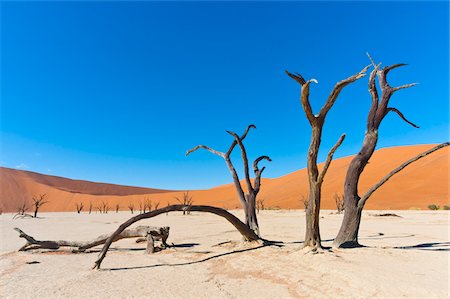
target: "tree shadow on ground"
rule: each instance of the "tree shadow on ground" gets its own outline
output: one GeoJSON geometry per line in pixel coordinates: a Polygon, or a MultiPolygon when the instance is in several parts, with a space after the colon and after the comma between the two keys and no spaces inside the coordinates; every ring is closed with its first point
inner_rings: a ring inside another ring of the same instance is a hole
{"type": "Polygon", "coordinates": [[[163,264],[159,264],[143,266],[130,267],[112,268],[106,269],[108,268],[100,269],[103,271],[111,271],[130,270],[143,269],[150,268],[163,267],[168,266],[166,267],[182,266],[191,265],[201,263],[218,258],[239,253],[252,251],[265,247],[269,246],[271,245],[261,245],[256,247],[232,251],[215,255],[200,260],[189,262],[178,263],[170,264],[167,263],[163,264]]]}
{"type": "Polygon", "coordinates": [[[390,248],[397,249],[416,250],[435,251],[450,251],[450,242],[435,242],[431,243],[423,243],[414,245],[406,246],[400,246],[392,247],[390,248]]]}

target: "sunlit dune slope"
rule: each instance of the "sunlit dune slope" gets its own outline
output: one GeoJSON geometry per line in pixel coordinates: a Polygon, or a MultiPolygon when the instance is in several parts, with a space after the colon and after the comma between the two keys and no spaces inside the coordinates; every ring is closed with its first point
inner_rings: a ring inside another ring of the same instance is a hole
{"type": "MultiPolygon", "coordinates": [[[[183,192],[124,186],[75,180],[4,168],[0,168],[1,181],[0,200],[0,208],[5,212],[14,212],[24,201],[30,203],[33,195],[46,193],[49,203],[42,207],[42,211],[74,211],[76,203],[83,202],[86,210],[91,201],[94,209],[104,201],[108,203],[112,211],[118,203],[122,210],[126,209],[131,202],[138,211],[140,202],[147,198],[154,204],[159,202],[160,207],[177,202],[175,197],[181,197],[183,192]]],[[[426,209],[428,205],[433,203],[441,206],[449,203],[449,148],[444,148],[414,163],[395,176],[373,194],[366,204],[366,209],[404,209],[417,208],[426,209]]],[[[265,208],[297,209],[302,208],[303,204],[300,199],[302,195],[307,196],[308,192],[306,168],[287,175],[273,179],[263,179],[261,190],[259,198],[264,200],[265,208]]],[[[434,145],[418,145],[387,148],[381,149],[375,152],[360,181],[360,191],[361,195],[390,171],[408,159],[432,147],[434,145]]],[[[352,157],[344,157],[333,161],[325,178],[323,189],[322,209],[335,209],[334,193],[342,193],[345,174],[352,157]]],[[[240,207],[233,184],[229,184],[206,190],[198,190],[190,192],[195,204],[205,204],[218,206],[230,209],[240,207]]]]}

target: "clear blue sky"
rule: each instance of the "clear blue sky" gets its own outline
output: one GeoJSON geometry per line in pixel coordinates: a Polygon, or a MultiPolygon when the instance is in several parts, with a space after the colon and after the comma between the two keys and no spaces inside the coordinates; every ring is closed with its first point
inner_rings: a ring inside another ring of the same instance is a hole
{"type": "MultiPolygon", "coordinates": [[[[133,2],[1,2],[1,166],[9,167],[74,178],[123,184],[172,189],[189,189],[206,188],[232,181],[223,160],[203,150],[185,158],[186,150],[200,143],[225,151],[233,139],[224,130],[242,132],[249,123],[256,124],[257,130],[251,132],[246,140],[250,157],[268,154],[273,160],[265,172],[265,177],[277,177],[304,167],[311,131],[298,100],[299,86],[284,74],[285,69],[300,72],[306,79],[317,78],[320,84],[312,86],[311,102],[317,112],[336,82],[357,72],[370,63],[365,53],[369,51],[376,61],[386,64],[404,62],[410,65],[393,71],[390,80],[392,86],[419,81],[419,86],[396,93],[390,104],[402,110],[409,119],[422,127],[416,130],[393,115],[387,117],[381,127],[379,147],[440,142],[449,140],[449,2],[425,2],[133,2]]],[[[320,159],[323,160],[328,150],[344,131],[348,137],[335,155],[340,157],[356,153],[362,141],[370,99],[367,89],[367,77],[344,89],[326,121],[320,159]]]]}

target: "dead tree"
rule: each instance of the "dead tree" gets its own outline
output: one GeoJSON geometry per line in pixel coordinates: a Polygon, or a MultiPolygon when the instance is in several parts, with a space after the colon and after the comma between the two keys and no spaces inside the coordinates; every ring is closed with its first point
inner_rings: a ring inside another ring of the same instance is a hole
{"type": "Polygon", "coordinates": [[[368,66],[358,73],[337,83],[331,92],[326,102],[320,110],[318,114],[314,115],[309,99],[310,82],[319,83],[314,79],[306,81],[300,74],[293,74],[287,71],[287,75],[301,85],[301,93],[300,97],[302,106],[308,120],[312,129],[312,135],[308,153],[307,162],[309,189],[309,194],[308,207],[306,211],[306,231],[304,247],[310,247],[314,250],[322,248],[319,227],[319,218],[321,195],[321,189],[324,178],[332,159],[334,153],[344,140],[345,134],[342,135],[337,142],[329,152],[325,163],[320,174],[317,163],[317,158],[321,142],[322,130],[327,114],[334,104],[343,88],[348,85],[365,76],[367,69],[371,66],[368,66]]]}
{"type": "Polygon", "coordinates": [[[155,202],[154,208],[155,210],[158,209],[159,205],[160,205],[160,201],[159,200],[156,204],[155,202]]]}
{"type": "MultiPolygon", "coordinates": [[[[40,249],[50,249],[55,250],[61,247],[75,247],[74,253],[85,252],[86,250],[105,243],[110,236],[110,234],[105,234],[98,237],[93,240],[84,242],[76,241],[63,241],[65,240],[51,241],[48,240],[44,241],[37,240],[16,227],[13,229],[20,233],[19,237],[23,238],[28,242],[18,250],[20,251],[24,251],[40,249]]],[[[166,242],[169,235],[170,227],[137,226],[139,227],[124,230],[114,238],[113,242],[126,238],[140,238],[144,237],[147,238],[150,234],[152,237],[152,247],[155,240],[160,240],[165,248],[169,246],[166,242]]],[[[141,242],[141,239],[137,239],[136,243],[141,242]]]]}
{"type": "Polygon", "coordinates": [[[235,138],[227,152],[221,152],[204,145],[199,145],[188,151],[187,150],[186,156],[200,148],[206,149],[210,152],[223,158],[233,178],[234,184],[245,215],[245,222],[249,228],[251,228],[258,236],[260,233],[256,213],[256,197],[260,190],[262,172],[264,171],[265,167],[260,168],[259,170],[258,163],[262,160],[272,161],[268,156],[259,156],[253,163],[253,169],[255,176],[253,185],[251,181],[249,171],[249,165],[247,156],[243,141],[251,128],[257,128],[253,125],[249,125],[244,133],[240,136],[233,132],[227,131],[230,134],[235,138]],[[244,173],[247,186],[247,193],[245,193],[243,188],[242,188],[240,180],[231,160],[230,156],[236,145],[240,146],[244,168],[244,173]]]}
{"type": "Polygon", "coordinates": [[[152,201],[147,198],[146,198],[143,204],[143,213],[146,213],[147,209],[150,212],[152,209],[152,201]]]}
{"type": "MultiPolygon", "coordinates": [[[[189,191],[185,192],[184,191],[182,198],[175,197],[176,200],[182,205],[188,206],[192,205],[193,201],[193,200],[192,196],[189,195],[189,191]]],[[[183,215],[190,214],[190,210],[186,209],[188,210],[183,210],[183,215]]]]}
{"type": "Polygon", "coordinates": [[[93,206],[92,202],[89,202],[89,210],[88,208],[89,214],[91,214],[93,206]]]}
{"type": "MultiPolygon", "coordinates": [[[[354,247],[359,246],[358,239],[358,234],[361,218],[362,211],[367,200],[374,191],[383,184],[377,184],[361,197],[358,188],[360,177],[373,154],[377,144],[379,128],[386,115],[390,112],[396,113],[402,120],[418,129],[418,126],[406,119],[404,115],[397,108],[389,107],[389,102],[392,95],[396,92],[416,85],[416,83],[408,84],[395,87],[391,87],[387,81],[387,76],[390,71],[399,67],[405,66],[405,64],[396,64],[380,69],[381,63],[376,65],[370,56],[369,57],[374,68],[370,73],[368,86],[372,101],[367,120],[366,132],[362,146],[358,154],[352,160],[348,168],[344,184],[344,218],[337,236],[334,241],[333,246],[338,247],[354,247]],[[376,77],[378,80],[379,87],[381,90],[381,99],[376,84],[376,77]]],[[[403,167],[399,167],[397,172],[413,162],[407,164],[403,167]]],[[[419,155],[428,154],[437,149],[419,155]]],[[[445,144],[440,147],[446,146],[445,144]]]]}
{"type": "Polygon", "coordinates": [[[144,209],[144,205],[142,201],[140,199],[138,203],[139,209],[139,213],[142,214],[144,209]]]}
{"type": "Polygon", "coordinates": [[[116,203],[115,208],[116,213],[118,213],[120,209],[120,205],[118,203],[117,205],[116,203]]]}
{"type": "Polygon", "coordinates": [[[211,213],[222,217],[231,223],[242,235],[245,241],[263,241],[256,233],[235,216],[223,209],[210,206],[194,205],[190,206],[182,205],[171,205],[160,209],[137,215],[131,218],[119,226],[117,230],[112,234],[109,237],[106,241],[93,268],[94,269],[100,269],[101,264],[106,255],[108,250],[115,238],[119,235],[128,227],[134,223],[143,219],[151,218],[161,214],[176,211],[191,210],[191,211],[211,213]]]}
{"type": "Polygon", "coordinates": [[[109,210],[109,206],[107,201],[102,201],[101,206],[101,213],[107,214],[109,210]]]}
{"type": "Polygon", "coordinates": [[[134,204],[133,203],[129,203],[128,206],[129,211],[130,209],[131,214],[134,214],[134,204]]]}
{"type": "Polygon", "coordinates": [[[300,196],[300,200],[303,206],[305,212],[306,212],[308,205],[308,201],[307,197],[305,197],[302,193],[300,196]]]}
{"type": "Polygon", "coordinates": [[[257,202],[257,212],[259,213],[260,210],[265,210],[265,204],[264,206],[265,200],[266,199],[258,199],[257,202]]]}
{"type": "Polygon", "coordinates": [[[77,202],[76,207],[77,212],[79,215],[84,207],[83,203],[81,202],[82,203],[78,203],[77,202]]]}
{"type": "Polygon", "coordinates": [[[341,214],[344,210],[345,209],[344,204],[344,199],[343,195],[338,195],[336,192],[333,197],[334,197],[336,205],[338,215],[339,214],[341,214]]]}
{"type": "Polygon", "coordinates": [[[28,217],[32,218],[33,216],[25,212],[27,212],[29,208],[30,207],[26,204],[25,200],[17,209],[17,213],[13,216],[13,219],[18,218],[23,218],[28,217]]]}
{"type": "Polygon", "coordinates": [[[37,196],[33,196],[32,198],[34,209],[34,218],[37,218],[37,214],[40,207],[48,202],[49,201],[45,200],[46,196],[46,194],[41,194],[37,196]]]}

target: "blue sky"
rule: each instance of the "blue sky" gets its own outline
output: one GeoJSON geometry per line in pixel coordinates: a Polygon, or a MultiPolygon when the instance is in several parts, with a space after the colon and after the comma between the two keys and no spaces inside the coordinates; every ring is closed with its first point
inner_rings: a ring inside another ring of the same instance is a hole
{"type": "MultiPolygon", "coordinates": [[[[284,69],[299,72],[306,78],[317,78],[320,84],[312,86],[310,99],[316,112],[321,107],[335,83],[357,72],[370,63],[365,52],[370,52],[374,59],[385,64],[408,63],[407,67],[396,69],[390,76],[391,85],[419,82],[418,86],[396,93],[391,100],[391,106],[399,108],[409,119],[419,125],[421,129],[414,129],[394,115],[388,115],[381,127],[379,147],[442,142],[449,140],[449,2],[90,2],[1,2],[1,166],[87,180],[170,189],[189,189],[208,188],[231,181],[223,159],[201,150],[185,158],[185,150],[201,143],[226,151],[232,139],[224,130],[242,132],[250,122],[258,127],[245,139],[251,158],[264,154],[273,158],[264,175],[268,177],[277,177],[304,167],[311,131],[299,102],[299,86],[284,74],[284,69]]],[[[370,100],[366,77],[345,89],[326,119],[320,160],[344,131],[348,137],[335,156],[340,157],[357,153],[363,138],[370,100]]]]}

